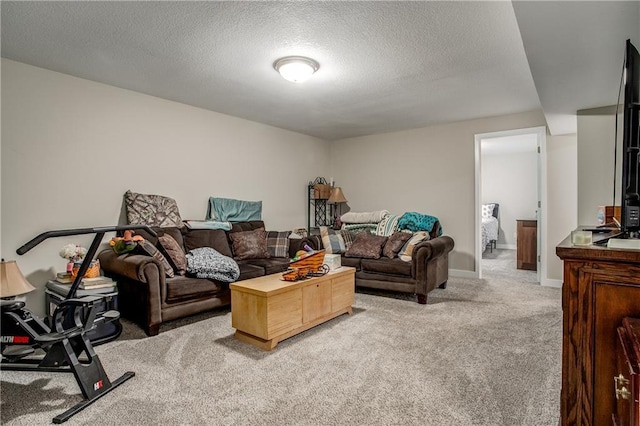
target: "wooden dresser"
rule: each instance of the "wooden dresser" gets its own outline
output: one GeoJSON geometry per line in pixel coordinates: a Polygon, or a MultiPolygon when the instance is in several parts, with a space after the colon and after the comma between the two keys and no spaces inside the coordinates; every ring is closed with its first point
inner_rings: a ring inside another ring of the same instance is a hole
{"type": "Polygon", "coordinates": [[[618,329],[617,350],[617,372],[614,378],[614,390],[616,398],[616,403],[613,424],[617,426],[640,426],[640,318],[625,318],[618,329]]]}
{"type": "Polygon", "coordinates": [[[640,250],[611,249],[598,246],[577,247],[571,245],[571,237],[567,238],[556,247],[556,253],[563,261],[563,287],[562,291],[563,329],[561,410],[561,424],[565,426],[574,425],[604,426],[613,424],[613,416],[616,411],[616,401],[614,379],[619,373],[617,365],[617,329],[626,317],[640,317],[640,250]]]}
{"type": "Polygon", "coordinates": [[[517,269],[533,270],[537,270],[537,220],[517,220],[517,269]]]}

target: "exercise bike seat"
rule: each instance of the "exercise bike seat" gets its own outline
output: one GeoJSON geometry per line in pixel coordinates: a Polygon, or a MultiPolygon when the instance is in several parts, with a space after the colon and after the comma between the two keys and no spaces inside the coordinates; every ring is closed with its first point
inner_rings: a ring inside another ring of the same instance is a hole
{"type": "Polygon", "coordinates": [[[2,312],[10,312],[22,309],[25,305],[25,301],[7,300],[1,300],[0,303],[0,308],[2,312]]]}

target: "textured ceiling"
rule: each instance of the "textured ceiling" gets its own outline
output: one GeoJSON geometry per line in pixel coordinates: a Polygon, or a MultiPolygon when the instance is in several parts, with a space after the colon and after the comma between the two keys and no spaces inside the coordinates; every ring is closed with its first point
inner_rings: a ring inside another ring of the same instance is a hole
{"type": "MultiPolygon", "coordinates": [[[[571,105],[567,111],[558,99],[572,95],[553,84],[555,73],[567,70],[539,49],[550,43],[559,59],[568,59],[562,39],[554,40],[552,30],[544,25],[547,13],[535,7],[541,2],[512,6],[511,2],[124,2],[2,2],[2,56],[17,61],[330,140],[421,127],[433,124],[522,112],[545,107],[544,95],[554,114],[574,115],[577,109],[613,104],[616,94],[605,90],[607,99],[590,99],[587,105],[571,105]],[[282,79],[272,67],[275,60],[288,55],[310,56],[320,63],[320,69],[310,80],[300,85],[282,79]],[[541,65],[537,68],[533,65],[529,68],[532,56],[541,65]],[[519,24],[527,29],[521,38],[519,24]]],[[[560,26],[563,19],[575,20],[570,5],[554,21],[560,26]]],[[[625,2],[636,8],[635,23],[640,22],[637,2],[625,2]]],[[[625,37],[615,43],[616,54],[621,52],[625,37]]]]}

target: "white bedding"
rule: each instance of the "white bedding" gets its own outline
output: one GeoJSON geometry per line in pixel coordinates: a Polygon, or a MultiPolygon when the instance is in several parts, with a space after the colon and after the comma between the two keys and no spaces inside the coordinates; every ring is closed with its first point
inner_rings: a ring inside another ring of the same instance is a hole
{"type": "Polygon", "coordinates": [[[498,240],[498,233],[499,223],[497,218],[492,216],[487,218],[482,218],[482,251],[484,252],[490,240],[498,240]]]}

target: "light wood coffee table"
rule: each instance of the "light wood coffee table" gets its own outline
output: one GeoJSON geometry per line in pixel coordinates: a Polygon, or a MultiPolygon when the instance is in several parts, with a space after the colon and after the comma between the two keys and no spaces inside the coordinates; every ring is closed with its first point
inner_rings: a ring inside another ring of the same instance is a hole
{"type": "Polygon", "coordinates": [[[352,314],[352,306],[354,302],[355,282],[355,268],[341,267],[321,277],[317,277],[295,282],[282,281],[281,274],[269,275],[230,284],[231,297],[232,327],[236,328],[235,337],[239,340],[254,345],[264,350],[272,350],[281,341],[345,313],[352,314]]]}

